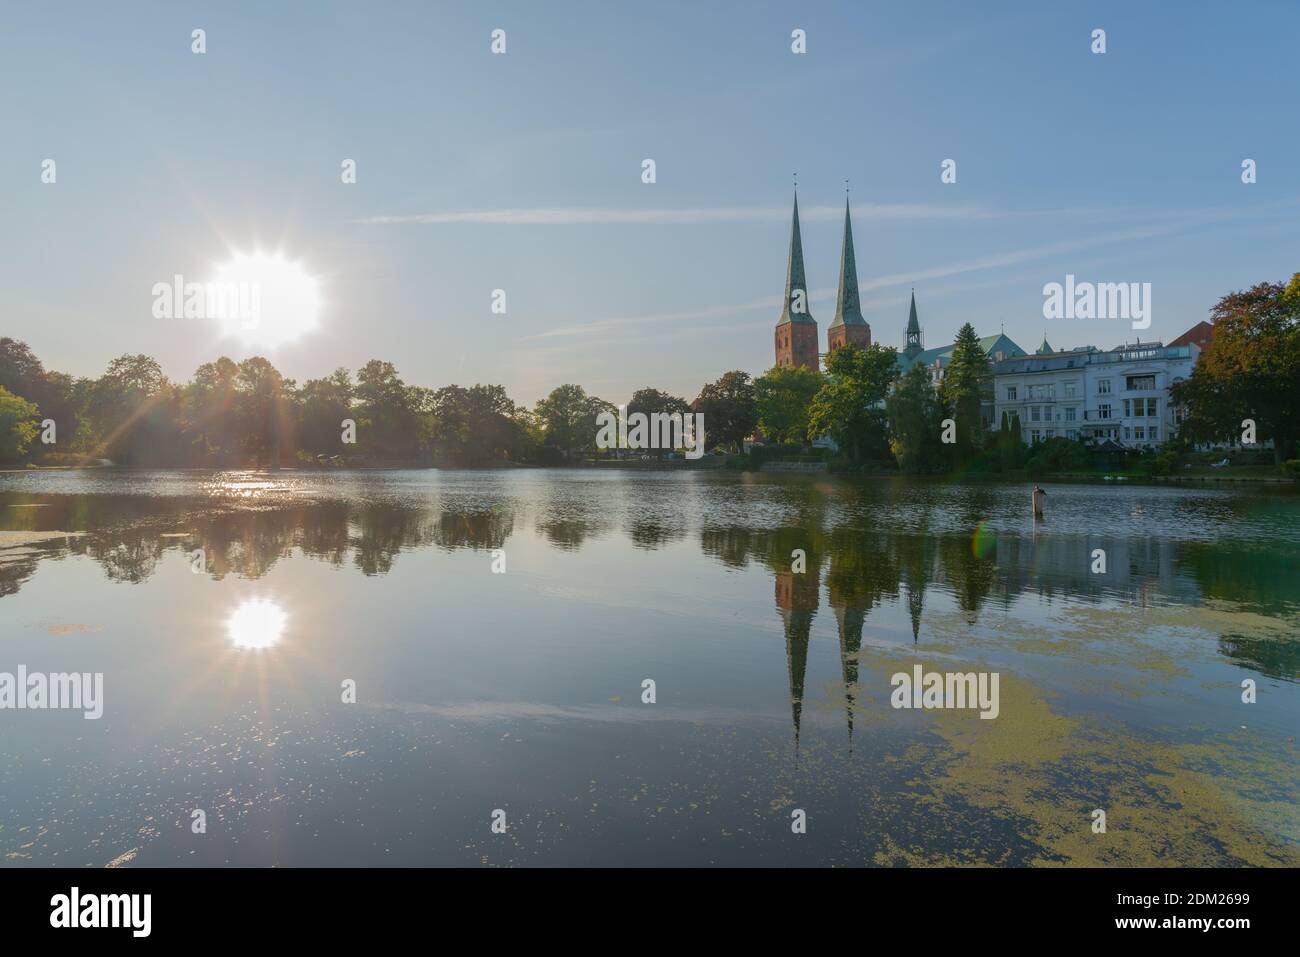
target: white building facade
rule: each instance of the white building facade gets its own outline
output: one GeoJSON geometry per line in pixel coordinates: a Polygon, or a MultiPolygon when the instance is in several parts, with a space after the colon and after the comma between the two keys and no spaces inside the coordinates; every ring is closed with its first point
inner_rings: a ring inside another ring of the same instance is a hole
{"type": "Polygon", "coordinates": [[[1123,345],[1106,353],[1091,347],[1065,352],[1046,352],[1008,359],[994,364],[995,409],[993,427],[999,429],[1003,416],[1019,415],[1022,439],[1028,444],[1054,437],[1114,442],[1132,448],[1156,448],[1175,436],[1181,420],[1169,397],[1172,384],[1190,376],[1200,350],[1195,344],[1167,347],[1158,342],[1123,345]]]}

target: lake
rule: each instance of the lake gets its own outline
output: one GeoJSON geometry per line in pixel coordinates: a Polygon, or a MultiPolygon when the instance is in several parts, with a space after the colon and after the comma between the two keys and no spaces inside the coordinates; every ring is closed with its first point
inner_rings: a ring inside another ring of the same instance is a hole
{"type": "Polygon", "coordinates": [[[36,472],[0,474],[0,672],[103,673],[101,718],[71,709],[0,709],[0,847],[7,865],[1300,865],[1300,497],[1287,491],[1106,484],[1049,485],[1045,518],[1031,517],[1028,486],[713,471],[518,470],[495,471],[285,472],[36,472]],[[894,676],[924,672],[998,674],[999,704],[991,720],[970,708],[893,708],[894,676]]]}

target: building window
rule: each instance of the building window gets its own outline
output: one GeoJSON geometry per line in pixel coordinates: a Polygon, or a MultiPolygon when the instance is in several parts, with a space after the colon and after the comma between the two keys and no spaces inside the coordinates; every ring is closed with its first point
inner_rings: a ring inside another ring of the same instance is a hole
{"type": "Polygon", "coordinates": [[[1156,387],[1154,375],[1127,376],[1127,388],[1131,391],[1154,391],[1156,387]]]}
{"type": "Polygon", "coordinates": [[[1131,403],[1129,399],[1123,399],[1123,414],[1125,418],[1131,417],[1131,403]]]}
{"type": "Polygon", "coordinates": [[[1035,444],[1039,442],[1041,437],[1041,433],[1040,430],[1031,430],[1030,434],[1031,438],[1031,444],[1035,444]]]}
{"type": "Polygon", "coordinates": [[[1158,400],[1154,398],[1150,398],[1146,400],[1146,417],[1158,417],[1158,400]]]}
{"type": "Polygon", "coordinates": [[[1097,410],[1099,419],[1103,420],[1107,420],[1111,418],[1112,407],[1108,404],[1100,404],[1097,410]]]}
{"type": "Polygon", "coordinates": [[[1098,394],[1111,394],[1111,381],[1108,379],[1099,379],[1097,385],[1097,390],[1098,394]]]}
{"type": "Polygon", "coordinates": [[[1067,430],[1066,436],[1069,440],[1073,441],[1078,439],[1078,434],[1077,430],[1067,430]]]}
{"type": "Polygon", "coordinates": [[[1137,441],[1145,441],[1145,428],[1141,426],[1136,426],[1133,431],[1134,433],[1134,439],[1137,441]]]}
{"type": "Polygon", "coordinates": [[[1030,413],[1031,421],[1036,422],[1040,421],[1040,406],[1032,406],[1030,409],[1030,413]]]}
{"type": "Polygon", "coordinates": [[[1064,385],[1064,394],[1065,398],[1076,398],[1076,382],[1066,382],[1064,385]]]}
{"type": "Polygon", "coordinates": [[[1152,442],[1156,442],[1158,439],[1158,427],[1152,426],[1149,430],[1149,437],[1152,442]]]}
{"type": "Polygon", "coordinates": [[[1017,397],[1017,386],[1008,386],[1006,391],[1007,393],[1007,401],[1016,401],[1017,397]]]}
{"type": "Polygon", "coordinates": [[[1067,407],[1065,410],[1065,421],[1072,422],[1076,420],[1076,407],[1067,407]]]}

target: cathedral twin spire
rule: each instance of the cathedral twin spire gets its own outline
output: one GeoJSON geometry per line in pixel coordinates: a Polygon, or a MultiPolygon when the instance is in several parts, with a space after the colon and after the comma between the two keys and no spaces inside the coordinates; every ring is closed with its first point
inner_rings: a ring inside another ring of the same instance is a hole
{"type": "MultiPolygon", "coordinates": [[[[794,199],[784,304],[775,335],[776,361],[777,366],[804,366],[816,370],[821,366],[817,338],[817,325],[810,312],[796,191],[794,199]]],[[[871,342],[870,327],[862,315],[852,233],[850,206],[846,195],[844,223],[839,281],[835,316],[828,329],[827,338],[828,352],[842,346],[868,347],[871,342]]]]}
{"type": "Polygon", "coordinates": [[[849,203],[846,195],[844,227],[836,312],[830,328],[846,325],[868,326],[861,313],[858,282],[853,242],[849,203]]]}
{"type": "MultiPolygon", "coordinates": [[[[815,322],[808,307],[808,294],[799,220],[797,191],[794,197],[784,305],[780,322],[815,322]]],[[[836,311],[832,326],[867,324],[861,313],[859,291],[849,203],[846,196],[844,227],[836,311]]]]}
{"type": "Polygon", "coordinates": [[[779,323],[791,322],[815,324],[808,307],[808,298],[796,191],[794,199],[791,236],[786,279],[784,308],[779,323]]]}

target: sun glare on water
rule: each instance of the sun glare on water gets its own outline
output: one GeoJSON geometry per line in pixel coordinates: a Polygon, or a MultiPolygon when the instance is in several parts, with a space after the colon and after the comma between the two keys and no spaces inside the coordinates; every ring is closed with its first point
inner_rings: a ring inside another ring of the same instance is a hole
{"type": "Polygon", "coordinates": [[[231,642],[236,648],[258,650],[271,648],[278,644],[282,638],[287,619],[285,612],[274,600],[258,598],[248,600],[239,605],[227,620],[227,630],[231,642]]]}
{"type": "Polygon", "coordinates": [[[217,266],[208,285],[220,293],[223,307],[210,316],[219,324],[223,335],[237,337],[247,344],[271,348],[294,341],[317,327],[322,301],[318,280],[307,273],[299,263],[289,261],[280,254],[271,255],[257,252],[253,254],[237,254],[228,262],[217,266]]]}

